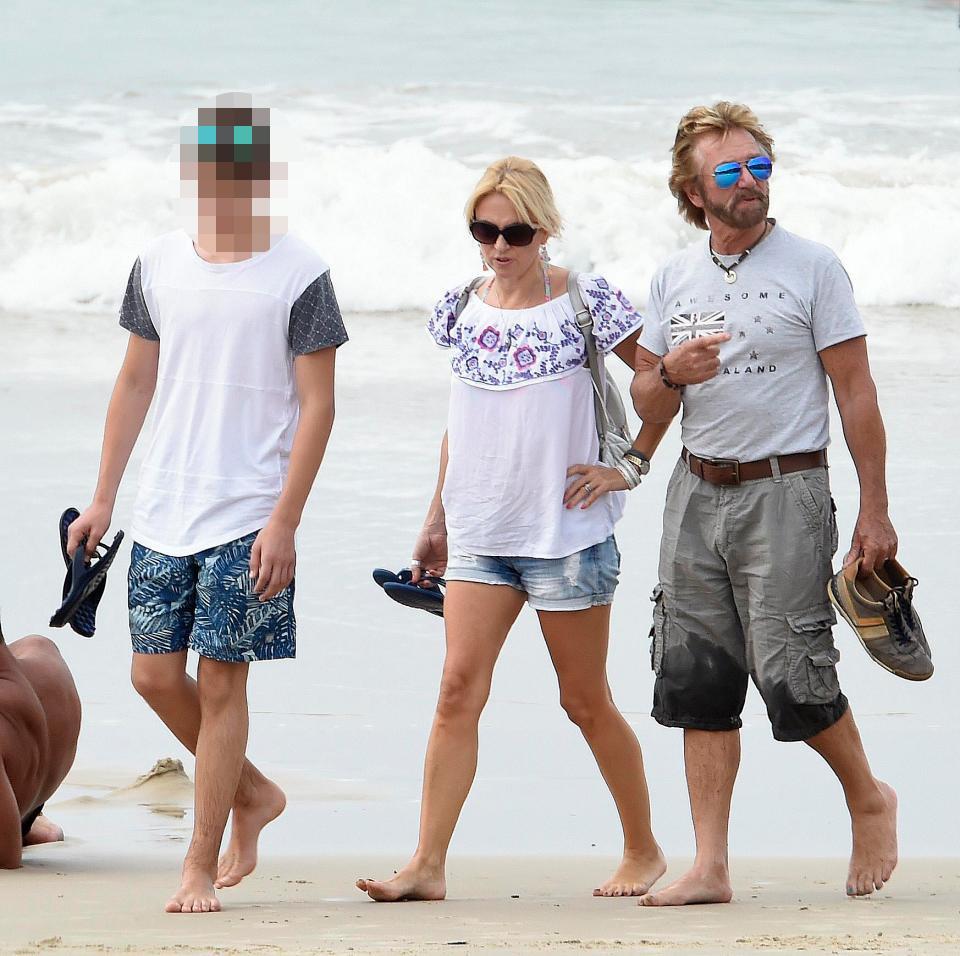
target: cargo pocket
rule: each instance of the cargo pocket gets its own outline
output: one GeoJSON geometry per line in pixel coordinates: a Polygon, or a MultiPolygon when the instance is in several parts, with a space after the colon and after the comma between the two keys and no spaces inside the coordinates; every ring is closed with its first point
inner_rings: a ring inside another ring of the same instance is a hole
{"type": "Polygon", "coordinates": [[[801,472],[784,476],[784,480],[788,484],[803,520],[809,531],[815,534],[821,533],[823,529],[823,516],[821,507],[809,485],[804,479],[801,472]]]}
{"type": "Polygon", "coordinates": [[[649,633],[651,664],[652,669],[657,676],[661,676],[665,640],[668,624],[664,607],[664,598],[661,585],[658,583],[653,592],[651,598],[654,604],[653,615],[653,625],[649,633]]]}
{"type": "Polygon", "coordinates": [[[801,704],[817,704],[830,703],[836,699],[840,691],[835,665],[840,658],[840,653],[834,646],[831,629],[836,620],[833,610],[828,602],[799,611],[786,613],[786,619],[790,627],[788,651],[788,683],[791,694],[795,701],[801,704]]]}

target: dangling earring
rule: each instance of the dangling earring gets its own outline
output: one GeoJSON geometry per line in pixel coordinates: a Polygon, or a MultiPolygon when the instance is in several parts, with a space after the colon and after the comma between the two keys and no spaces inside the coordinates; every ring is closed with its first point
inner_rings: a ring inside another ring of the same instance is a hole
{"type": "Polygon", "coordinates": [[[544,282],[544,291],[545,301],[549,302],[552,297],[550,276],[549,272],[550,266],[550,256],[545,244],[540,246],[539,252],[544,282]]]}
{"type": "Polygon", "coordinates": [[[489,271],[489,267],[485,258],[481,250],[480,255],[482,263],[482,267],[484,272],[489,271]]]}

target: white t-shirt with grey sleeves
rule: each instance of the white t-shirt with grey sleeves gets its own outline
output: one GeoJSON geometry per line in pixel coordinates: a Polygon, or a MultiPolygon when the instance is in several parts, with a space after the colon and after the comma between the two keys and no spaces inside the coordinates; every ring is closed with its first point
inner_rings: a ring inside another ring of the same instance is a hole
{"type": "MultiPolygon", "coordinates": [[[[659,357],[689,338],[723,330],[733,337],[720,346],[720,374],[703,384],[685,386],[682,393],[682,442],[691,453],[708,458],[734,458],[744,462],[826,448],[830,440],[827,377],[818,352],[866,333],[848,276],[835,253],[825,246],[796,236],[777,224],[736,269],[737,281],[728,285],[724,272],[712,260],[706,238],[673,256],[653,277],[640,345],[659,357]]],[[[729,268],[740,256],[717,256],[729,268]]]]}
{"type": "Polygon", "coordinates": [[[265,526],[284,485],[299,412],[293,365],[294,357],[348,341],[326,263],[301,240],[286,234],[267,251],[240,262],[216,264],[200,259],[188,234],[178,230],[155,239],[144,250],[132,269],[120,313],[120,324],[135,335],[160,343],[157,384],[152,406],[150,433],[134,508],[132,538],[164,555],[183,556],[224,544],[265,526]]]}
{"type": "MultiPolygon", "coordinates": [[[[570,465],[600,463],[591,374],[585,366],[585,345],[568,293],[527,309],[504,310],[472,293],[459,318],[454,312],[464,286],[449,290],[437,304],[427,326],[436,344],[450,351],[452,374],[448,421],[448,461],[442,493],[450,551],[460,549],[474,554],[547,558],[565,557],[607,540],[623,512],[625,492],[604,493],[590,508],[564,508],[563,499],[570,465]]],[[[639,328],[643,320],[623,294],[599,275],[580,274],[579,284],[584,303],[592,310],[597,348],[606,353],[639,328]]]]}

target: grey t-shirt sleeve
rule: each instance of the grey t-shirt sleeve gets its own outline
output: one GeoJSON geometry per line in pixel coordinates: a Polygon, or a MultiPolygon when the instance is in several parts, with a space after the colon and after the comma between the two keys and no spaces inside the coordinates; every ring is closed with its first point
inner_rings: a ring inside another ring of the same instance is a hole
{"type": "Polygon", "coordinates": [[[663,275],[662,270],[656,273],[651,281],[648,303],[644,312],[644,319],[642,331],[638,344],[653,354],[660,356],[664,355],[670,350],[664,336],[662,316],[663,307],[661,285],[663,275]]]}
{"type": "Polygon", "coordinates": [[[328,270],[314,280],[300,295],[291,307],[288,331],[289,346],[295,355],[302,355],[330,347],[338,347],[349,340],[328,270]]]}
{"type": "Polygon", "coordinates": [[[141,274],[141,262],[138,257],[133,267],[130,274],[120,309],[119,324],[128,331],[148,341],[159,341],[160,337],[151,317],[142,291],[141,274]]]}
{"type": "Polygon", "coordinates": [[[815,346],[818,352],[831,346],[866,334],[862,318],[856,305],[851,281],[839,259],[831,254],[819,266],[815,274],[811,315],[811,323],[815,346]]]}

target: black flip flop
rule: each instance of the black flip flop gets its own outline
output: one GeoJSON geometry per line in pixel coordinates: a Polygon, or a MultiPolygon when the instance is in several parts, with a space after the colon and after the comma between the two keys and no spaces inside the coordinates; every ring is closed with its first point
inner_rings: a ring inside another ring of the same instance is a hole
{"type": "Polygon", "coordinates": [[[422,586],[409,583],[413,573],[407,568],[395,573],[381,568],[373,570],[373,579],[391,599],[405,606],[423,610],[442,618],[444,596],[440,586],[447,584],[443,578],[427,574],[421,579],[428,583],[422,586]]]}
{"type": "Polygon", "coordinates": [[[403,569],[399,572],[395,572],[382,568],[374,568],[372,574],[373,579],[381,588],[386,583],[409,583],[412,577],[412,571],[408,568],[403,569]]]}
{"type": "Polygon", "coordinates": [[[116,556],[124,536],[123,531],[118,531],[110,545],[98,544],[103,553],[91,560],[87,559],[85,552],[86,538],[79,544],[71,559],[67,552],[68,527],[80,516],[76,508],[69,508],[60,516],[59,529],[62,555],[67,569],[64,582],[62,604],[50,619],[50,627],[62,627],[68,624],[76,633],[88,638],[94,636],[96,610],[104,593],[107,573],[116,556]]]}

